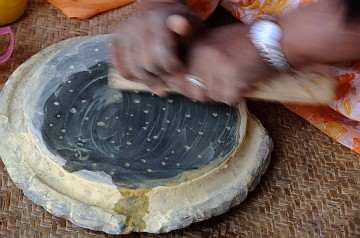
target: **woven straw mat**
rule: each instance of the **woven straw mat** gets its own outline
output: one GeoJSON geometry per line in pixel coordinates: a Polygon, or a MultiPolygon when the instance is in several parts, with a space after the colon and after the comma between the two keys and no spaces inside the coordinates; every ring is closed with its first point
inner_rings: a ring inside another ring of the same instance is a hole
{"type": "MultiPolygon", "coordinates": [[[[160,235],[142,234],[127,235],[122,237],[290,237],[360,237],[360,160],[358,155],[327,137],[301,118],[277,104],[258,102],[249,102],[249,108],[261,121],[273,137],[275,144],[272,160],[267,172],[263,177],[259,185],[242,204],[232,209],[225,214],[178,231],[160,235]]],[[[47,46],[71,37],[109,33],[114,26],[137,12],[135,4],[104,13],[89,20],[69,20],[58,10],[44,0],[32,0],[25,16],[11,26],[15,33],[16,46],[12,59],[0,66],[1,88],[11,73],[27,59],[47,46]]],[[[80,228],[67,221],[53,216],[26,198],[11,180],[0,159],[0,237],[115,237],[103,233],[80,228]]],[[[218,9],[209,22],[214,26],[222,22],[233,21],[224,10],[218,9]]],[[[0,53],[5,52],[5,46],[1,42],[0,53]]]]}

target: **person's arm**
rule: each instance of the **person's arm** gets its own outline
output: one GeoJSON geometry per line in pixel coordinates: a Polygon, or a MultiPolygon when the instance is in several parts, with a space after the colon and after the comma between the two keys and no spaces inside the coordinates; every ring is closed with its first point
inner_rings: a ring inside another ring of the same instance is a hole
{"type": "MultiPolygon", "coordinates": [[[[202,88],[187,82],[181,92],[187,96],[199,100],[212,100],[231,104],[236,103],[240,96],[246,92],[252,90],[258,81],[268,79],[269,75],[277,73],[277,66],[271,62],[279,62],[279,55],[266,55],[275,51],[269,50],[262,52],[260,48],[253,43],[257,39],[251,37],[251,30],[254,25],[248,26],[240,23],[221,27],[210,30],[190,45],[190,53],[188,59],[189,74],[201,79],[202,88]]],[[[278,23],[282,29],[280,39],[281,51],[292,66],[297,67],[302,66],[313,67],[322,64],[334,63],[356,59],[360,59],[360,22],[352,16],[354,9],[350,10],[349,5],[344,4],[345,0],[320,0],[317,2],[297,9],[286,15],[279,17],[278,23]]],[[[265,28],[264,33],[268,33],[265,28]]]]}
{"type": "Polygon", "coordinates": [[[359,1],[355,0],[323,0],[299,9],[287,15],[280,17],[278,23],[281,27],[283,32],[281,43],[284,55],[292,66],[296,67],[306,64],[328,64],[360,59],[360,24],[359,17],[360,13],[359,8],[359,1]]]}

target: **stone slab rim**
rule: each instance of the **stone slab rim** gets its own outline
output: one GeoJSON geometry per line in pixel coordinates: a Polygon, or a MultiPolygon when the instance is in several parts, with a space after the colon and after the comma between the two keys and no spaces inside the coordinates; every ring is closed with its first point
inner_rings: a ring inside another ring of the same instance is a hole
{"type": "MultiPolygon", "coordinates": [[[[237,173],[237,163],[245,162],[237,158],[244,156],[258,159],[251,169],[244,174],[241,181],[236,181],[221,191],[229,197],[219,197],[219,192],[211,194],[207,193],[207,197],[197,198],[197,211],[189,211],[186,202],[178,201],[181,205],[175,209],[171,209],[175,202],[166,205],[158,203],[163,200],[168,188],[164,186],[158,187],[152,191],[143,191],[138,194],[124,192],[108,185],[101,185],[103,189],[108,189],[108,194],[112,194],[114,199],[101,207],[97,207],[90,202],[67,196],[65,192],[45,184],[25,161],[23,148],[19,150],[24,141],[29,142],[29,136],[31,132],[27,128],[23,128],[14,135],[14,129],[17,125],[11,121],[13,115],[19,113],[24,121],[28,120],[25,110],[16,109],[10,105],[21,103],[21,98],[13,98],[14,93],[22,83],[19,79],[19,74],[30,69],[31,64],[42,62],[66,46],[71,46],[85,40],[91,42],[93,38],[85,38],[70,39],[59,43],[38,53],[15,71],[4,88],[0,96],[0,101],[10,103],[0,107],[0,115],[1,133],[4,137],[5,143],[0,146],[1,156],[15,184],[23,190],[25,195],[54,215],[67,219],[80,226],[113,234],[128,233],[134,231],[142,231],[155,233],[166,232],[184,227],[196,221],[200,221],[223,213],[233,206],[237,205],[246,198],[248,190],[252,189],[266,169],[270,159],[270,154],[272,147],[272,142],[266,131],[253,116],[249,115],[243,123],[247,123],[251,126],[246,128],[246,137],[243,144],[239,148],[255,146],[266,148],[255,153],[248,152],[244,154],[238,151],[217,168],[203,175],[198,179],[208,180],[208,176],[215,174],[224,174],[229,177],[237,173]],[[144,214],[135,214],[131,219],[137,219],[139,215],[146,226],[133,223],[129,224],[129,218],[114,210],[118,201],[125,196],[140,198],[144,195],[148,197],[148,207],[144,214]],[[187,217],[191,212],[193,216],[187,217]],[[22,140],[19,145],[18,140],[22,140]]],[[[169,187],[174,191],[178,191],[186,185],[186,181],[176,187],[169,187]]],[[[248,114],[244,101],[238,106],[242,112],[248,114]]],[[[181,191],[187,193],[191,199],[191,189],[181,191]]],[[[217,185],[222,181],[213,182],[209,187],[217,185]]],[[[30,156],[41,156],[41,150],[35,155],[30,156]]],[[[97,36],[101,39],[107,38],[109,36],[97,36]]],[[[30,150],[25,148],[26,153],[30,150]]]]}

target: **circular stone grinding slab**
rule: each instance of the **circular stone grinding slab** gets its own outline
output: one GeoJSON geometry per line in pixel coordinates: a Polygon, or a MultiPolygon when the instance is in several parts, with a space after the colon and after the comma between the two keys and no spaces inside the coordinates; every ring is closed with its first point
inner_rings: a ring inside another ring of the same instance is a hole
{"type": "Polygon", "coordinates": [[[54,215],[65,218],[80,226],[113,234],[136,232],[148,232],[157,233],[171,231],[225,212],[245,199],[248,192],[256,186],[269,163],[272,141],[262,126],[247,110],[243,100],[235,109],[222,104],[203,104],[194,102],[180,95],[172,95],[167,98],[160,98],[152,94],[120,91],[107,87],[107,74],[106,51],[110,41],[110,35],[70,39],[54,45],[38,53],[17,69],[10,78],[0,97],[0,132],[3,141],[0,145],[0,154],[13,181],[24,191],[25,195],[54,215]]]}

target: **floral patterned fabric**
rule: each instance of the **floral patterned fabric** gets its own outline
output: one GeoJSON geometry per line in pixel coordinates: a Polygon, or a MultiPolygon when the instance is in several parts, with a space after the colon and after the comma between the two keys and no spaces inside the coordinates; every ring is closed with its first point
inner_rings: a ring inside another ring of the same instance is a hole
{"type": "MultiPolygon", "coordinates": [[[[360,62],[352,62],[333,67],[334,75],[339,80],[340,86],[335,100],[330,105],[319,107],[300,105],[284,105],[289,109],[301,116],[319,129],[340,143],[360,154],[360,62]]],[[[189,5],[196,11],[201,12],[201,16],[205,18],[211,15],[215,7],[219,3],[227,9],[236,17],[245,23],[249,24],[262,15],[280,15],[297,8],[304,4],[315,2],[317,0],[224,0],[220,1],[208,0],[188,0],[189,5]]]]}

